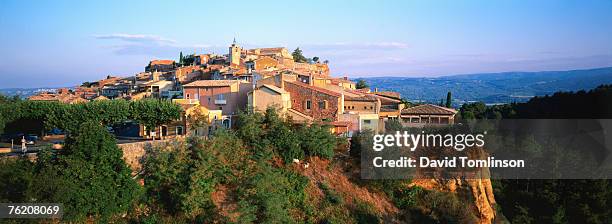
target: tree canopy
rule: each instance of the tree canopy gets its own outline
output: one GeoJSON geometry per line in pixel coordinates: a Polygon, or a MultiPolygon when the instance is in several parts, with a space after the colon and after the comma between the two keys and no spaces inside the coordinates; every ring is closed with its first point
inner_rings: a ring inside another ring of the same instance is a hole
{"type": "Polygon", "coordinates": [[[308,60],[303,54],[302,50],[298,47],[293,51],[292,55],[295,62],[304,63],[306,63],[308,60]]]}
{"type": "Polygon", "coordinates": [[[369,88],[369,86],[365,80],[361,79],[360,78],[356,84],[356,88],[358,89],[362,89],[369,88]]]}
{"type": "Polygon", "coordinates": [[[148,99],[134,101],[119,100],[97,101],[92,101],[87,103],[69,104],[54,102],[19,100],[8,101],[0,104],[0,112],[3,116],[0,117],[0,134],[5,124],[24,118],[43,122],[45,130],[49,130],[56,128],[63,130],[69,133],[77,132],[81,124],[90,121],[96,121],[103,125],[108,126],[120,122],[128,120],[134,120],[148,127],[155,127],[179,118],[182,108],[168,100],[148,99]]]}

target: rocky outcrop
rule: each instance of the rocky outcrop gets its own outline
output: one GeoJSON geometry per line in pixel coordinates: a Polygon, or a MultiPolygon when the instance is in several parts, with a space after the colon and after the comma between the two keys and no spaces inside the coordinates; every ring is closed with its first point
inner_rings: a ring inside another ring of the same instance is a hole
{"type": "MultiPolygon", "coordinates": [[[[465,200],[472,201],[474,208],[475,214],[481,224],[489,224],[494,222],[497,216],[495,207],[496,203],[490,178],[490,172],[488,168],[477,168],[470,171],[471,177],[467,178],[465,177],[449,178],[419,179],[413,180],[411,186],[419,186],[429,190],[435,190],[456,193],[465,200]]],[[[477,149],[468,154],[470,158],[486,158],[488,155],[484,149],[477,149]]]]}

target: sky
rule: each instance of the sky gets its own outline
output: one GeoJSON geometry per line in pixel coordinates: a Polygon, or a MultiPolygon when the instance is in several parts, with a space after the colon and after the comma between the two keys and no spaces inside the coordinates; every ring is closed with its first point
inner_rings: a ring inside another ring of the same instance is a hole
{"type": "Polygon", "coordinates": [[[86,81],[100,80],[108,75],[129,76],[142,71],[151,59],[178,59],[179,53],[226,53],[233,39],[245,48],[284,46],[291,50],[300,47],[307,58],[317,56],[323,60],[329,60],[332,76],[365,77],[382,76],[425,77],[488,72],[566,70],[612,66],[612,1],[568,0],[533,0],[397,1],[206,1],[62,1],[1,0],[0,5],[0,88],[74,86],[86,81]]]}

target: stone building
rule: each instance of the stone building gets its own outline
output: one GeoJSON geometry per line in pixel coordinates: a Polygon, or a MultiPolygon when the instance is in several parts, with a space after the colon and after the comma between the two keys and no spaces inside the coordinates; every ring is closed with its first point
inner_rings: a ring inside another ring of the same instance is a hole
{"type": "Polygon", "coordinates": [[[326,89],[298,82],[284,81],[284,87],[285,91],[289,92],[291,97],[291,104],[292,108],[301,113],[311,117],[316,121],[335,121],[338,119],[338,115],[343,112],[343,101],[344,103],[343,95],[326,89]]]}

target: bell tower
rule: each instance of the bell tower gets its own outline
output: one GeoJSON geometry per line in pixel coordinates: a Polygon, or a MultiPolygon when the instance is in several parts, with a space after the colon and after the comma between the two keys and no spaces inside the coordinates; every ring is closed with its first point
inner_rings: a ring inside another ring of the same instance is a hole
{"type": "Polygon", "coordinates": [[[230,65],[239,65],[240,61],[241,54],[241,50],[240,46],[236,44],[236,42],[235,37],[232,44],[229,48],[229,59],[230,65]]]}

